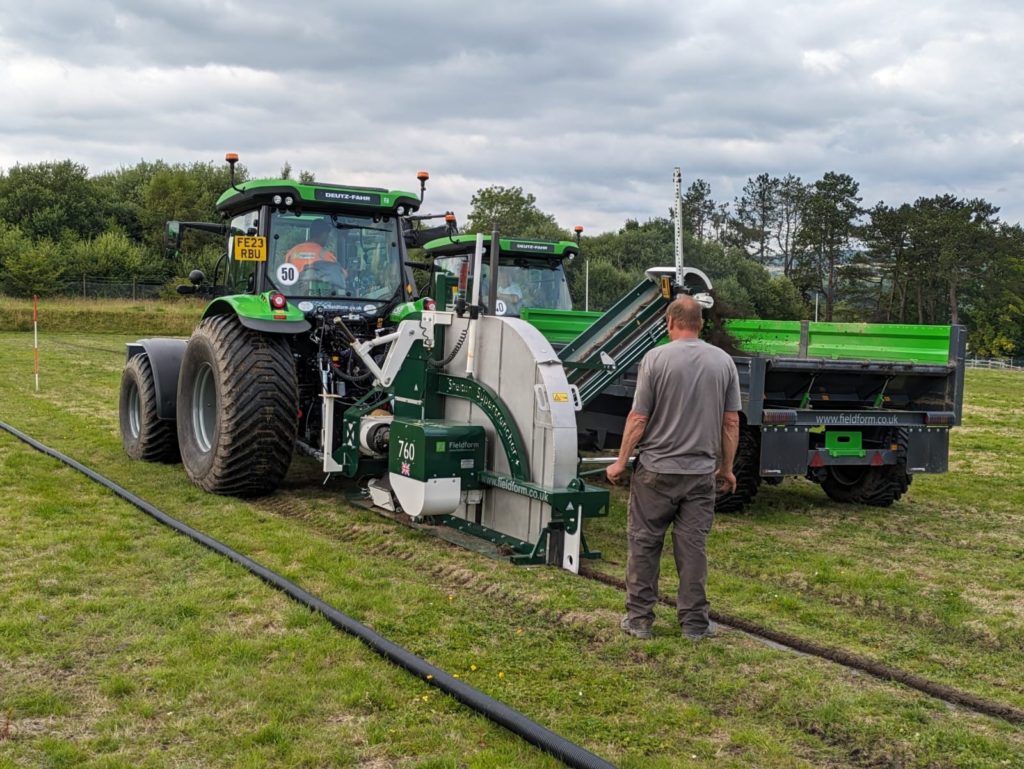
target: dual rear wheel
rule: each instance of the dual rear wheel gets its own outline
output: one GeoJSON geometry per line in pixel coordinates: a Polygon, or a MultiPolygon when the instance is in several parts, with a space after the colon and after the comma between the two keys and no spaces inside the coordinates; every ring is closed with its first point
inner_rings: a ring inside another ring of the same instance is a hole
{"type": "Polygon", "coordinates": [[[133,357],[127,364],[121,381],[120,418],[123,443],[130,458],[152,461],[175,461],[179,455],[189,479],[205,491],[224,495],[255,496],[272,492],[280,485],[290,465],[298,427],[298,392],[294,360],[287,338],[247,329],[234,315],[223,315],[204,318],[187,343],[181,365],[177,387],[176,422],[158,418],[152,368],[146,354],[133,357]]]}

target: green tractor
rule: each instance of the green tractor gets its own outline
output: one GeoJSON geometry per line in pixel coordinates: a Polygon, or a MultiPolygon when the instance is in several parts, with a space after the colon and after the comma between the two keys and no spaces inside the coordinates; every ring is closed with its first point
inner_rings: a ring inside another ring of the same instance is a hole
{"type": "MultiPolygon", "coordinates": [[[[322,443],[322,393],[330,393],[342,409],[356,402],[371,388],[372,373],[351,348],[352,339],[367,340],[393,329],[400,318],[393,313],[418,298],[406,247],[423,231],[435,234],[447,228],[415,229],[425,216],[417,216],[428,174],[420,172],[420,193],[286,180],[258,180],[232,185],[215,204],[225,222],[168,222],[167,248],[177,253],[184,233],[194,229],[227,237],[227,250],[218,262],[211,282],[197,269],[179,292],[203,295],[211,299],[190,339],[142,339],[129,345],[120,394],[120,427],[124,446],[130,458],[153,461],[182,461],[187,475],[198,487],[213,493],[247,496],[269,493],[281,483],[296,447],[316,455],[322,443]]],[[[383,351],[375,351],[375,360],[383,363],[383,351]]],[[[238,156],[228,155],[232,170],[238,156]]]]}

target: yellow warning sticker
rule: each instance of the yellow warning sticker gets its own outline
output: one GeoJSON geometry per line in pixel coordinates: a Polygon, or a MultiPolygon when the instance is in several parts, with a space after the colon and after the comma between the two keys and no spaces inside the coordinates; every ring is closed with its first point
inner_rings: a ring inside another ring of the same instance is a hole
{"type": "Polygon", "coordinates": [[[554,402],[568,402],[569,398],[568,393],[562,392],[556,392],[551,395],[554,402]]]}

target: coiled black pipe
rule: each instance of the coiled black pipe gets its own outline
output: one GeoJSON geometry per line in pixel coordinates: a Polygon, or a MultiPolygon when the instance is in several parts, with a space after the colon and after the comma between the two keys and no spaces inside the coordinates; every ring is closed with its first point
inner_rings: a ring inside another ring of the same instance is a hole
{"type": "Polygon", "coordinates": [[[1,428],[35,449],[66,464],[112,491],[118,496],[167,526],[233,561],[301,604],[322,615],[334,626],[356,637],[377,653],[555,757],[568,766],[581,769],[616,769],[612,764],[558,735],[501,702],[492,698],[396,644],[301,588],[297,585],[215,539],[170,516],[119,485],[62,453],[48,447],[4,422],[0,422],[1,428]]]}

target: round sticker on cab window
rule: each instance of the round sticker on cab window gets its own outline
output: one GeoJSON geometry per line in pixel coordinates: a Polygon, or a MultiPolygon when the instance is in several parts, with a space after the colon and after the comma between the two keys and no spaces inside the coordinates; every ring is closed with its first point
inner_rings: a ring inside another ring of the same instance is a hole
{"type": "Polygon", "coordinates": [[[298,280],[299,274],[299,269],[293,264],[285,263],[278,266],[276,275],[278,284],[284,286],[290,286],[295,284],[298,280]]]}
{"type": "Polygon", "coordinates": [[[495,314],[501,316],[505,315],[507,311],[507,306],[504,300],[500,299],[497,299],[495,305],[495,314]]]}

